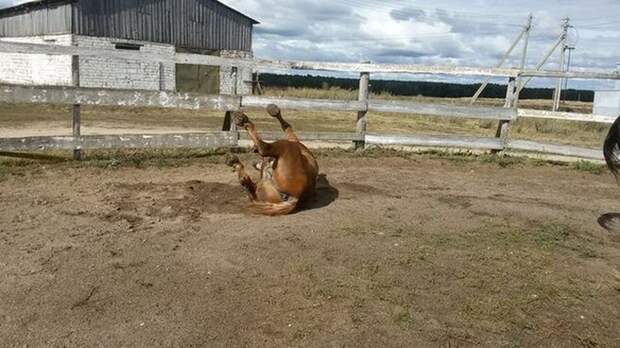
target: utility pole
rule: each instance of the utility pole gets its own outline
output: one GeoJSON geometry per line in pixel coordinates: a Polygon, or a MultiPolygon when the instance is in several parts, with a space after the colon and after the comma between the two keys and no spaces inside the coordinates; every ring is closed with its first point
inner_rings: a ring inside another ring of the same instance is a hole
{"type": "MultiPolygon", "coordinates": [[[[543,58],[537,65],[534,70],[536,72],[541,70],[541,69],[547,61],[552,55],[558,47],[562,42],[562,34],[561,34],[548,51],[543,58]]],[[[531,81],[533,77],[528,77],[519,87],[516,93],[520,93],[523,88],[531,81]]]]}
{"type": "MultiPolygon", "coordinates": [[[[572,57],[572,51],[576,49],[576,47],[572,46],[567,46],[568,53],[568,57],[567,64],[566,72],[570,72],[572,57]]],[[[568,91],[568,83],[569,79],[565,79],[564,88],[565,91],[568,91]]]]}
{"type": "MultiPolygon", "coordinates": [[[[500,68],[506,61],[509,57],[512,52],[523,38],[525,38],[524,49],[524,54],[526,54],[528,45],[529,35],[531,30],[533,17],[531,13],[528,18],[528,23],[513,42],[511,46],[504,55],[500,61],[496,66],[496,68],[500,68]]],[[[489,76],[483,83],[476,92],[471,101],[470,100],[470,104],[474,104],[482,93],[489,83],[491,78],[489,76]]]]}
{"type": "MultiPolygon", "coordinates": [[[[572,27],[569,23],[571,19],[567,17],[563,19],[562,28],[562,41],[561,45],[562,45],[560,53],[560,71],[565,73],[565,66],[566,52],[568,48],[567,39],[568,33],[568,29],[572,27]]],[[[559,78],[554,95],[553,111],[558,111],[560,104],[562,90],[563,78],[559,78]]]]}
{"type": "MultiPolygon", "coordinates": [[[[520,66],[520,72],[523,72],[527,63],[527,58],[529,39],[533,20],[533,16],[530,12],[528,19],[528,23],[526,27],[526,31],[524,39],[523,49],[521,61],[520,66]]],[[[523,82],[522,77],[518,77],[515,84],[514,94],[512,103],[515,108],[518,107],[519,95],[521,89],[519,88],[523,82]]]]}

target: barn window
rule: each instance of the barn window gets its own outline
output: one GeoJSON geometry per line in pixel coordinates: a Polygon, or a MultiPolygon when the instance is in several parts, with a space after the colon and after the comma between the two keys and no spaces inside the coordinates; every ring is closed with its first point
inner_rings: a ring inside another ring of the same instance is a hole
{"type": "Polygon", "coordinates": [[[116,49],[125,50],[140,50],[143,45],[138,44],[126,43],[115,43],[115,47],[116,49]]]}

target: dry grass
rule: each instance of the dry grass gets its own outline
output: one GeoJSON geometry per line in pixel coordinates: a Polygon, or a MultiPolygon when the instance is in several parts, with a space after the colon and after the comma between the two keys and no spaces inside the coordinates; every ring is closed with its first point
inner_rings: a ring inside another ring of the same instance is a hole
{"type": "MultiPolygon", "coordinates": [[[[83,134],[103,134],[109,132],[130,132],[195,131],[221,129],[224,113],[168,109],[112,107],[82,107],[82,118],[83,134]]],[[[371,112],[368,116],[369,132],[385,133],[457,134],[462,135],[494,136],[498,122],[473,119],[459,119],[447,117],[431,117],[414,114],[398,114],[371,112]]],[[[43,135],[70,134],[70,109],[65,106],[13,104],[0,104],[0,136],[43,135]]],[[[608,127],[604,124],[538,119],[520,119],[512,125],[511,134],[514,138],[598,148],[603,140],[608,127]]],[[[355,112],[292,110],[286,113],[287,118],[298,131],[352,132],[355,128],[355,112]]],[[[291,88],[287,89],[266,89],[267,96],[352,100],[357,98],[357,91],[337,88],[324,89],[291,88]]],[[[373,94],[370,98],[405,100],[427,103],[436,103],[456,105],[468,105],[469,98],[437,98],[392,96],[387,93],[373,94]]],[[[278,126],[273,121],[263,110],[247,109],[249,113],[261,130],[277,130],[278,126]]],[[[587,113],[591,112],[591,103],[571,102],[564,106],[565,110],[587,113]]],[[[523,108],[548,109],[550,100],[525,100],[520,102],[523,108]]],[[[503,99],[481,99],[477,105],[503,106],[503,99]]]]}

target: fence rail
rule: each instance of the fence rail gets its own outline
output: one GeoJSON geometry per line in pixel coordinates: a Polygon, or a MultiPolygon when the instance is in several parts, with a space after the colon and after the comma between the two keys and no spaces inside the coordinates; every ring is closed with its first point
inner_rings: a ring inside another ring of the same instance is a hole
{"type": "Polygon", "coordinates": [[[521,70],[514,68],[492,68],[443,65],[395,64],[347,63],[253,59],[238,59],[187,53],[180,53],[170,54],[150,52],[146,54],[137,51],[115,50],[96,48],[39,44],[4,41],[0,41],[0,52],[9,53],[59,55],[76,55],[89,57],[137,60],[148,62],[187,64],[218,66],[229,66],[262,70],[310,70],[348,72],[424,74],[434,74],[472,76],[510,77],[529,77],[620,80],[620,72],[599,70],[584,70],[574,69],[570,72],[543,70],[521,70]]]}
{"type": "Polygon", "coordinates": [[[206,148],[229,147],[237,146],[237,135],[233,132],[206,132],[201,133],[161,134],[152,134],[101,135],[81,136],[77,137],[69,136],[29,137],[11,138],[0,138],[0,149],[7,151],[25,151],[59,149],[97,149],[130,148],[173,147],[187,147],[206,148]]]}
{"type": "MultiPolygon", "coordinates": [[[[185,53],[159,54],[69,46],[29,44],[0,41],[0,52],[14,53],[103,57],[155,62],[227,66],[257,69],[287,69],[360,72],[360,91],[358,100],[331,100],[228,95],[200,95],[167,91],[126,90],[47,86],[0,85],[0,102],[11,103],[58,104],[73,105],[73,136],[9,138],[0,139],[0,151],[25,151],[41,149],[73,149],[78,157],[81,149],[132,147],[237,147],[240,135],[231,124],[230,112],[248,107],[263,107],[273,102],[284,109],[331,110],[357,113],[356,132],[300,132],[299,137],[304,140],[354,142],[357,146],[372,145],[399,145],[429,147],[450,147],[496,151],[510,150],[554,154],[598,160],[602,158],[601,151],[570,146],[510,139],[508,130],[511,122],[523,117],[588,122],[612,123],[614,118],[600,115],[521,109],[517,106],[518,95],[515,80],[524,77],[605,79],[620,80],[619,72],[599,71],[576,71],[568,73],[556,71],[535,71],[511,69],[466,67],[353,63],[297,62],[252,59],[234,59],[185,53]],[[368,99],[369,77],[371,73],[435,74],[508,77],[510,81],[506,98],[506,107],[488,107],[419,103],[409,101],[368,99]],[[82,136],[80,129],[80,105],[148,107],[217,111],[225,113],[223,131],[179,134],[82,136]],[[453,135],[383,134],[368,133],[366,127],[369,112],[377,112],[492,120],[500,122],[496,137],[457,136],[453,135]]],[[[282,138],[279,132],[262,132],[266,139],[282,138]]]]}

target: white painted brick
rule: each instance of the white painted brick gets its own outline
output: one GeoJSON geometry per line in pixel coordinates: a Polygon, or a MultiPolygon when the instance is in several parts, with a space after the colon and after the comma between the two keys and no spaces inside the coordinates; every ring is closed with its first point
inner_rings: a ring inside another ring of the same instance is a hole
{"type": "MultiPolygon", "coordinates": [[[[0,82],[15,84],[33,85],[68,86],[72,84],[71,56],[51,56],[40,54],[22,54],[0,53],[0,82]]],[[[3,41],[43,44],[48,44],[52,43],[63,46],[70,46],[72,41],[72,35],[68,34],[61,35],[52,35],[29,37],[0,38],[3,41]]]]}
{"type": "MultiPolygon", "coordinates": [[[[161,88],[165,90],[176,90],[176,68],[174,63],[161,64],[134,60],[102,58],[84,56],[79,58],[79,64],[80,86],[95,88],[130,89],[157,90],[161,88]]],[[[70,86],[73,82],[71,56],[51,56],[36,54],[16,54],[0,53],[0,82],[30,85],[51,85],[70,86]]],[[[7,38],[0,38],[7,41],[34,43],[52,43],[67,46],[74,44],[80,47],[115,49],[115,43],[142,44],[141,51],[147,53],[169,54],[172,59],[175,53],[175,47],[171,45],[147,42],[64,34],[33,37],[7,38]]],[[[252,69],[239,69],[237,79],[236,93],[241,95],[251,94],[251,87],[252,69]]],[[[225,94],[234,94],[234,86],[231,68],[220,68],[220,93],[225,94]]],[[[220,55],[224,57],[243,58],[251,58],[253,53],[242,51],[221,51],[220,55]]]]}
{"type": "MultiPolygon", "coordinates": [[[[252,95],[252,90],[251,80],[252,78],[252,69],[249,69],[238,69],[237,76],[237,95],[252,95]]],[[[234,94],[234,77],[232,68],[228,67],[220,67],[220,93],[230,95],[234,94]]],[[[230,58],[253,58],[252,52],[223,50],[219,52],[221,57],[230,58]]]]}
{"type": "MultiPolygon", "coordinates": [[[[84,87],[98,87],[118,89],[133,89],[160,90],[160,85],[166,90],[176,90],[175,67],[173,63],[161,65],[161,72],[159,63],[142,62],[137,60],[116,59],[89,57],[80,57],[80,85],[84,87]]],[[[169,54],[172,59],[176,49],[171,45],[146,42],[83,36],[75,36],[74,40],[79,47],[115,49],[115,43],[128,43],[142,45],[141,52],[147,52],[169,54]]]]}

